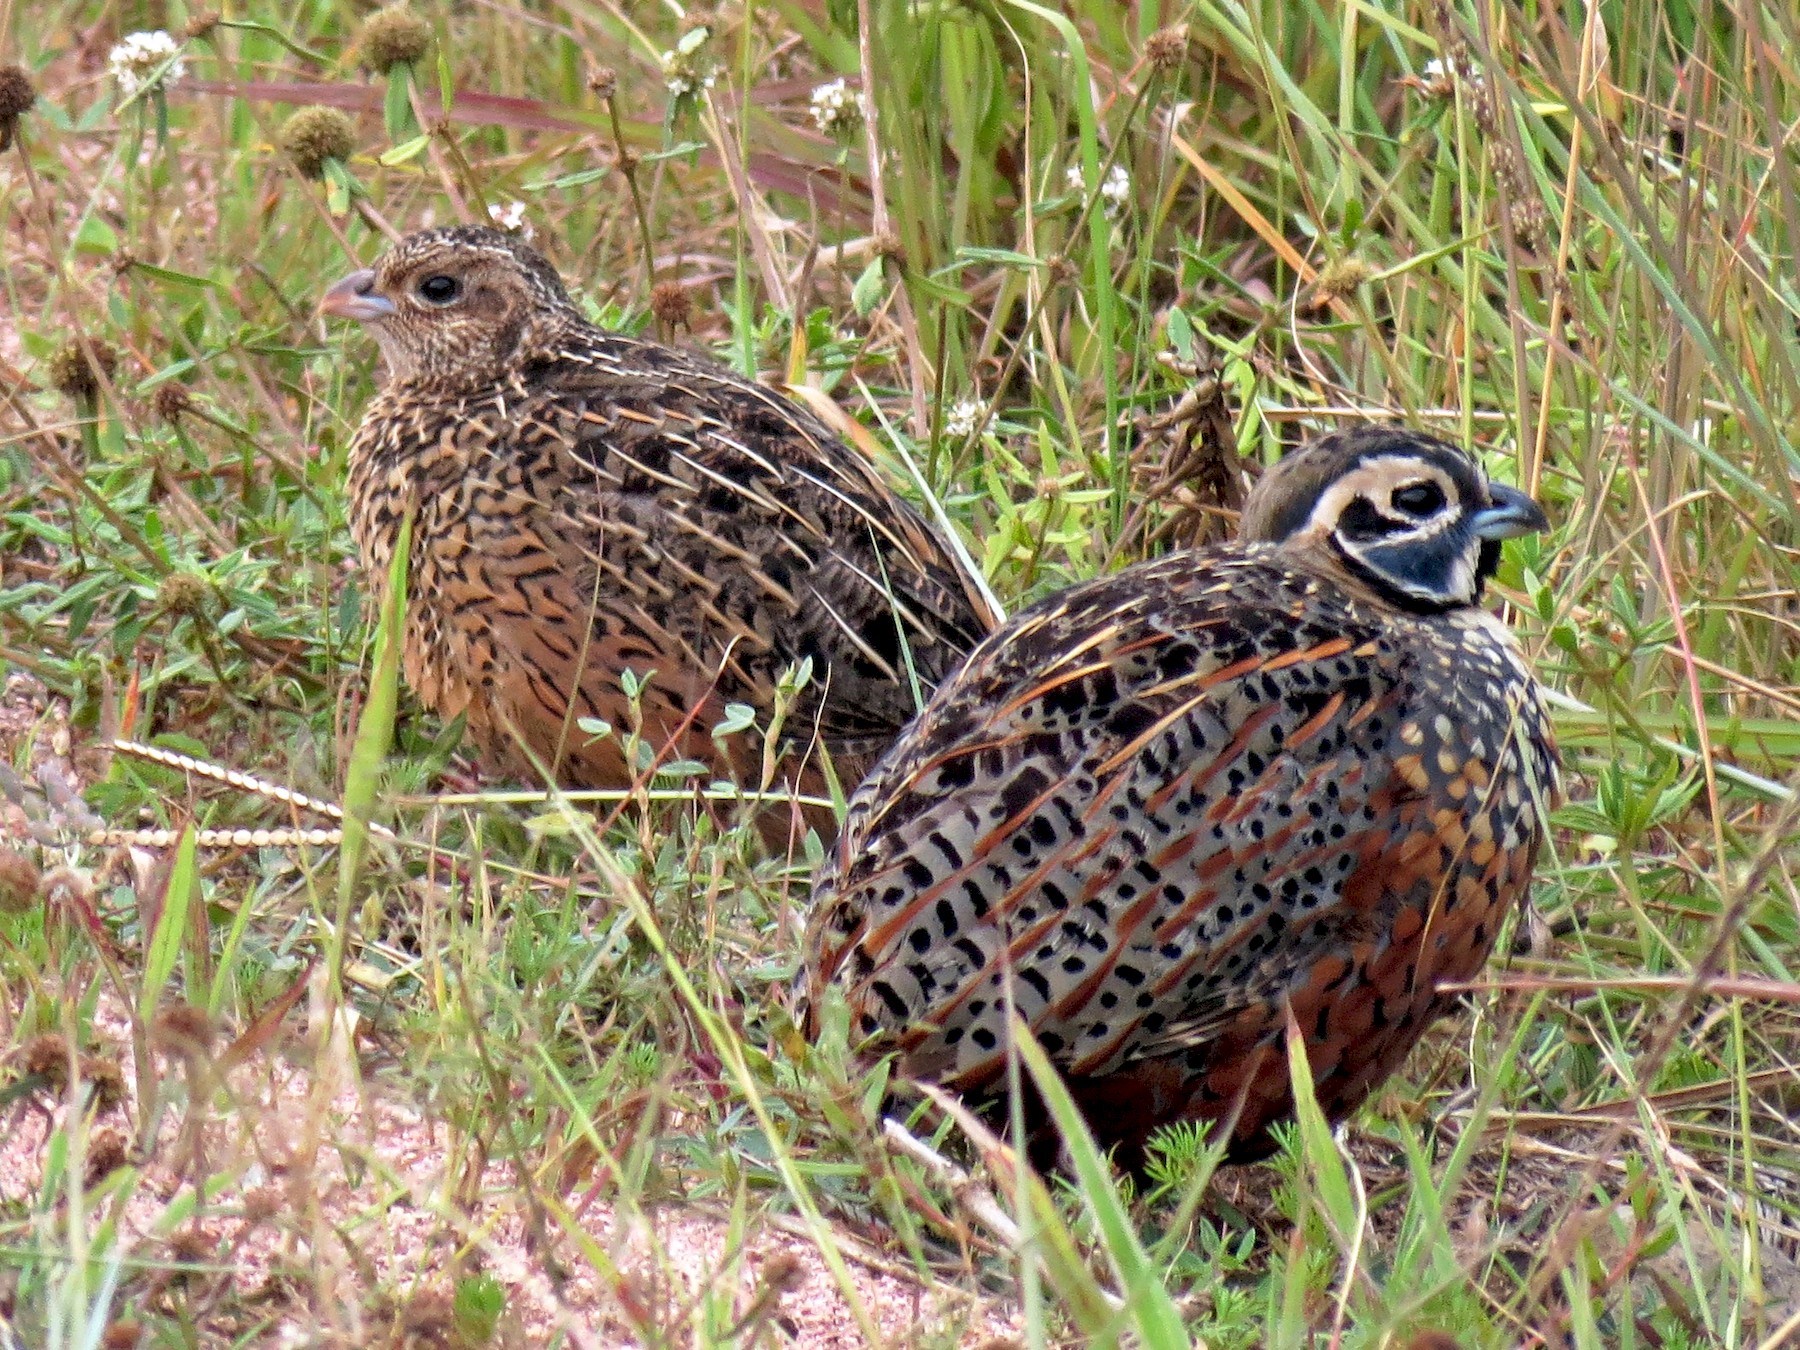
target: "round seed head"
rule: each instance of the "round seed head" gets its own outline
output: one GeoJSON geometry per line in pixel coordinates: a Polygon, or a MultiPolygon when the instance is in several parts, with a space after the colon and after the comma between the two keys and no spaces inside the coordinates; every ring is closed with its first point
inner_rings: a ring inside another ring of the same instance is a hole
{"type": "Polygon", "coordinates": [[[40,890],[41,876],[35,864],[22,854],[8,849],[0,849],[0,913],[19,913],[27,911],[35,904],[40,890]]]}
{"type": "MultiPolygon", "coordinates": [[[[109,1324],[104,1330],[101,1343],[103,1350],[136,1350],[143,1342],[144,1330],[141,1324],[129,1318],[121,1318],[109,1324]]],[[[90,1173],[93,1169],[92,1158],[94,1145],[90,1145],[90,1173]]]]}
{"type": "Polygon", "coordinates": [[[222,21],[222,15],[215,11],[206,11],[197,15],[183,28],[182,35],[184,40],[209,39],[222,21]]]}
{"type": "Polygon", "coordinates": [[[156,1014],[151,1027],[151,1042],[164,1052],[183,1059],[196,1060],[206,1058],[210,1053],[215,1033],[211,1019],[204,1009],[188,1002],[177,1002],[164,1007],[156,1014]]]}
{"type": "Polygon", "coordinates": [[[1373,269],[1361,259],[1347,255],[1330,260],[1317,275],[1313,300],[1314,307],[1323,307],[1335,299],[1352,294],[1373,276],[1373,269]]]}
{"type": "Polygon", "coordinates": [[[9,148],[18,117],[31,108],[35,101],[35,90],[29,74],[22,66],[8,64],[0,66],[0,151],[9,148]]]}
{"type": "Polygon", "coordinates": [[[425,54],[431,39],[430,25],[406,4],[394,4],[379,10],[365,21],[356,44],[365,67],[386,75],[395,65],[413,65],[425,54]]]}
{"type": "MultiPolygon", "coordinates": [[[[126,1165],[128,1156],[125,1140],[117,1131],[108,1129],[95,1132],[88,1142],[85,1176],[85,1184],[90,1188],[102,1181],[113,1172],[126,1165]]],[[[102,1341],[102,1347],[113,1346],[113,1329],[121,1324],[115,1323],[108,1327],[102,1341]]],[[[135,1347],[137,1339],[120,1339],[116,1344],[135,1347]]],[[[142,1335],[133,1327],[133,1337],[142,1335]]]]}
{"type": "Polygon", "coordinates": [[[172,423],[178,421],[182,416],[193,411],[194,403],[191,395],[184,385],[172,381],[157,387],[153,399],[153,406],[157,417],[172,423]]]}
{"type": "Polygon", "coordinates": [[[99,1111],[106,1112],[115,1109],[125,1101],[126,1094],[123,1073],[118,1063],[99,1054],[82,1056],[80,1063],[80,1074],[91,1086],[94,1102],[99,1111]]]}
{"type": "Polygon", "coordinates": [[[1146,42],[1144,52],[1146,58],[1155,69],[1166,71],[1176,68],[1184,62],[1187,56],[1189,41],[1188,27],[1184,24],[1177,24],[1161,30],[1151,36],[1146,42]]]}
{"type": "Polygon", "coordinates": [[[85,341],[71,341],[56,350],[48,360],[48,376],[53,387],[78,403],[91,403],[97,398],[104,380],[110,380],[118,368],[119,352],[112,345],[96,338],[90,338],[85,341]]]}
{"type": "Polygon", "coordinates": [[[592,71],[588,78],[588,87],[598,98],[605,100],[614,98],[617,88],[617,72],[612,66],[599,66],[592,71]]]}
{"type": "Polygon", "coordinates": [[[41,1077],[60,1092],[67,1084],[69,1049],[67,1040],[60,1033],[48,1032],[31,1037],[21,1048],[20,1065],[24,1075],[41,1077]]]}
{"type": "Polygon", "coordinates": [[[302,177],[316,180],[323,177],[326,160],[347,160],[355,146],[354,126],[348,117],[337,109],[315,106],[302,109],[291,115],[282,126],[279,139],[280,144],[302,177]]]}
{"type": "Polygon", "coordinates": [[[655,285],[652,290],[649,303],[653,316],[662,324],[672,329],[688,325],[691,313],[691,302],[687,289],[678,281],[665,281],[655,285]]]}
{"type": "Polygon", "coordinates": [[[164,577],[158,588],[158,605],[163,611],[176,615],[196,616],[203,613],[212,593],[212,586],[205,578],[191,571],[175,571],[164,577]]]}

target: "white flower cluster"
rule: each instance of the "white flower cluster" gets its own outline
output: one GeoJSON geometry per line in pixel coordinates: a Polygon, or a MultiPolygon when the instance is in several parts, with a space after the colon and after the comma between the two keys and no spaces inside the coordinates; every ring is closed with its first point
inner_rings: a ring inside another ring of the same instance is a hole
{"type": "Polygon", "coordinates": [[[944,437],[957,440],[965,439],[973,433],[984,411],[984,405],[980,399],[968,398],[954,403],[947,411],[943,424],[944,437]]]}
{"type": "MultiPolygon", "coordinates": [[[[1123,165],[1114,163],[1100,189],[1100,196],[1102,208],[1108,217],[1116,217],[1129,201],[1131,190],[1131,181],[1129,173],[1123,165]]],[[[1070,191],[1079,193],[1085,189],[1085,179],[1080,165],[1072,163],[1067,167],[1066,180],[1070,191]]]]}
{"type": "Polygon", "coordinates": [[[110,72],[127,98],[151,86],[166,88],[179,82],[185,72],[185,61],[179,57],[180,45],[167,31],[136,31],[112,48],[108,57],[110,72]],[[158,75],[165,62],[170,63],[158,75]]]}
{"type": "Polygon", "coordinates": [[[813,88],[810,100],[810,115],[821,132],[834,135],[848,132],[861,121],[861,109],[857,97],[849,88],[845,79],[839,78],[813,88]]]}
{"type": "Polygon", "coordinates": [[[526,206],[521,200],[513,199],[503,204],[493,203],[487,208],[490,218],[498,228],[518,234],[528,242],[534,237],[534,230],[525,218],[526,206]]]}
{"type": "Polygon", "coordinates": [[[662,53],[661,62],[664,70],[666,86],[670,94],[678,98],[698,93],[713,86],[717,74],[711,63],[701,58],[701,51],[710,35],[710,29],[698,26],[684,34],[673,49],[662,53]]]}

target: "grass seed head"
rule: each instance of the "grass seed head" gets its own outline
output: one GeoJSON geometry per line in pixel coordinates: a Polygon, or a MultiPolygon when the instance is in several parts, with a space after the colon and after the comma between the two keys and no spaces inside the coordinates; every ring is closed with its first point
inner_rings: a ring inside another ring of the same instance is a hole
{"type": "Polygon", "coordinates": [[[21,66],[9,64],[0,66],[0,152],[9,149],[18,118],[32,107],[36,97],[34,85],[28,72],[21,66]]]}
{"type": "Polygon", "coordinates": [[[203,577],[191,571],[174,571],[164,578],[158,588],[158,607],[167,613],[180,616],[197,616],[204,613],[212,593],[212,585],[203,577]]]}
{"type": "Polygon", "coordinates": [[[89,1139],[83,1184],[90,1190],[129,1162],[125,1139],[117,1130],[99,1130],[89,1139]]]}
{"type": "Polygon", "coordinates": [[[91,1085],[95,1107],[103,1113],[116,1109],[126,1100],[124,1073],[118,1063],[99,1054],[82,1056],[80,1067],[82,1078],[91,1085]]]}
{"type": "Polygon", "coordinates": [[[117,370],[119,362],[118,349],[100,339],[90,338],[85,341],[70,341],[53,352],[48,361],[48,376],[53,387],[79,404],[91,404],[97,399],[103,380],[110,380],[117,370]]]}
{"type": "Polygon", "coordinates": [[[397,65],[412,65],[421,59],[429,47],[431,36],[430,25],[406,4],[394,4],[378,10],[366,20],[356,42],[363,65],[384,75],[397,65]]]}
{"type": "Polygon", "coordinates": [[[1146,42],[1143,55],[1156,70],[1167,71],[1177,68],[1186,61],[1189,48],[1189,33],[1186,24],[1178,24],[1157,31],[1146,42]]]}
{"type": "Polygon", "coordinates": [[[174,381],[158,386],[153,397],[153,405],[156,415],[163,420],[172,423],[176,422],[184,415],[192,412],[195,406],[192,396],[184,385],[174,381]]]}
{"type": "Polygon", "coordinates": [[[326,160],[347,160],[355,146],[355,131],[351,120],[340,110],[313,105],[291,115],[282,126],[279,138],[280,145],[303,178],[322,179],[326,160]]]}
{"type": "Polygon", "coordinates": [[[1347,255],[1332,259],[1319,271],[1310,303],[1315,308],[1324,308],[1336,299],[1352,294],[1372,277],[1373,269],[1361,259],[1347,255]]]}
{"type": "Polygon", "coordinates": [[[203,1060],[211,1054],[216,1029],[205,1010],[191,1003],[177,1002],[166,1006],[157,1013],[151,1028],[153,1044],[166,1053],[188,1060],[203,1060]]]}
{"type": "Polygon", "coordinates": [[[20,1067],[25,1075],[41,1077],[59,1092],[66,1088],[69,1057],[69,1043],[61,1033],[45,1032],[32,1037],[22,1046],[19,1058],[20,1067]]]}
{"type": "Polygon", "coordinates": [[[41,875],[36,865],[22,854],[9,849],[0,848],[0,913],[20,913],[28,911],[36,904],[40,891],[41,875]]]}
{"type": "Polygon", "coordinates": [[[692,307],[688,290],[678,281],[665,281],[655,285],[651,292],[649,303],[652,314],[661,323],[672,329],[688,326],[692,307]]]}

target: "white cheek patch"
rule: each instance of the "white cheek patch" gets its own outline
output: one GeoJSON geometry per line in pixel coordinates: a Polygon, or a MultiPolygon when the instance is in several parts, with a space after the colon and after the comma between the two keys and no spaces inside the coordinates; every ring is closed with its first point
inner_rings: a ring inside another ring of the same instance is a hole
{"type": "Polygon", "coordinates": [[[1385,505],[1397,487],[1429,481],[1440,488],[1447,504],[1458,501],[1459,491],[1449,477],[1434,466],[1411,457],[1388,456],[1371,459],[1329,485],[1316,500],[1303,532],[1332,533],[1353,501],[1362,497],[1401,526],[1389,538],[1395,542],[1407,539],[1429,540],[1448,531],[1457,523],[1458,513],[1449,506],[1425,521],[1390,514],[1385,505]]]}

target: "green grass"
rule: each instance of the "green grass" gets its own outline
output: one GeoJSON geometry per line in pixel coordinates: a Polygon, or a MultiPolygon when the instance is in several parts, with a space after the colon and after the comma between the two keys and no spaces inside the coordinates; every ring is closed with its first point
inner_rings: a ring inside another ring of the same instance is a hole
{"type": "Polygon", "coordinates": [[[1800,1326],[1800,1134],[1794,1129],[1800,672],[1800,272],[1793,8],[1616,1],[1593,12],[1534,6],[771,0],[711,9],[685,60],[699,92],[672,95],[660,54],[682,50],[673,6],[420,4],[435,36],[424,60],[385,79],[358,71],[353,4],[243,2],[183,48],[184,78],[127,103],[105,54],[128,31],[188,24],[183,4],[0,1],[0,59],[29,67],[41,96],[0,165],[0,670],[30,676],[7,699],[8,817],[47,885],[0,914],[0,1129],[12,1136],[116,1075],[137,1093],[132,1111],[63,1112],[28,1182],[0,1188],[0,1346],[91,1346],[119,1318],[157,1346],[252,1344],[283,1320],[341,1344],[524,1344],[518,1309],[546,1274],[596,1283],[608,1320],[589,1343],[782,1344],[782,1294],[668,1296],[677,1255],[632,1253],[583,1227],[585,1197],[624,1217],[706,1213],[751,1249],[777,1221],[822,1247],[858,1242],[923,1280],[949,1321],[916,1343],[951,1343],[968,1308],[1022,1308],[1027,1344],[1396,1347],[1435,1327],[1471,1346],[1778,1346],[1800,1326]],[[440,795],[453,743],[384,679],[343,522],[344,447],[376,374],[372,343],[312,317],[322,287],[381,248],[380,227],[473,219],[512,201],[602,322],[652,332],[651,282],[685,286],[692,342],[764,377],[816,384],[861,425],[894,480],[944,511],[1007,608],[1160,547],[1200,488],[1147,501],[1168,449],[1144,428],[1210,370],[1251,460],[1366,409],[1484,445],[1498,474],[1536,486],[1557,528],[1509,547],[1499,586],[1557,706],[1570,782],[1534,896],[1542,940],[1496,965],[1340,1140],[1304,1116],[1274,1164],[1219,1172],[1199,1139],[1171,1136],[1142,1190],[1117,1186],[1078,1145],[1071,1180],[1021,1180],[943,1106],[910,1124],[977,1187],[885,1138],[842,1035],[802,1046],[780,1014],[817,843],[777,859],[725,809],[648,791],[592,809],[440,795]],[[330,823],[102,747],[124,732],[320,797],[394,830],[349,847],[120,851],[70,841],[89,823],[216,830],[330,823]],[[331,1103],[353,1081],[429,1117],[456,1184],[399,1206],[431,1217],[448,1257],[427,1267],[372,1259],[405,1183],[331,1103]],[[252,1132],[275,1122],[387,1198],[346,1216],[314,1204],[301,1166],[275,1203],[252,1132]],[[356,152],[305,180],[276,146],[285,117],[307,102],[352,112],[356,152]],[[875,123],[817,131],[809,91],[867,62],[875,123]],[[255,1233],[286,1243],[281,1297],[250,1298],[219,1277],[255,1233]],[[57,351],[120,353],[91,398],[54,389],[57,351]],[[494,1256],[496,1213],[531,1233],[535,1276],[494,1256]],[[258,1093],[276,1064],[306,1067],[314,1088],[280,1110],[258,1093]],[[1180,21],[1188,48],[1159,65],[1146,45],[1180,21]],[[84,1185],[89,1159],[124,1141],[125,1164],[84,1185]],[[58,795],[71,753],[86,805],[58,795]],[[618,74],[610,104],[588,85],[599,65],[618,74]]]}

